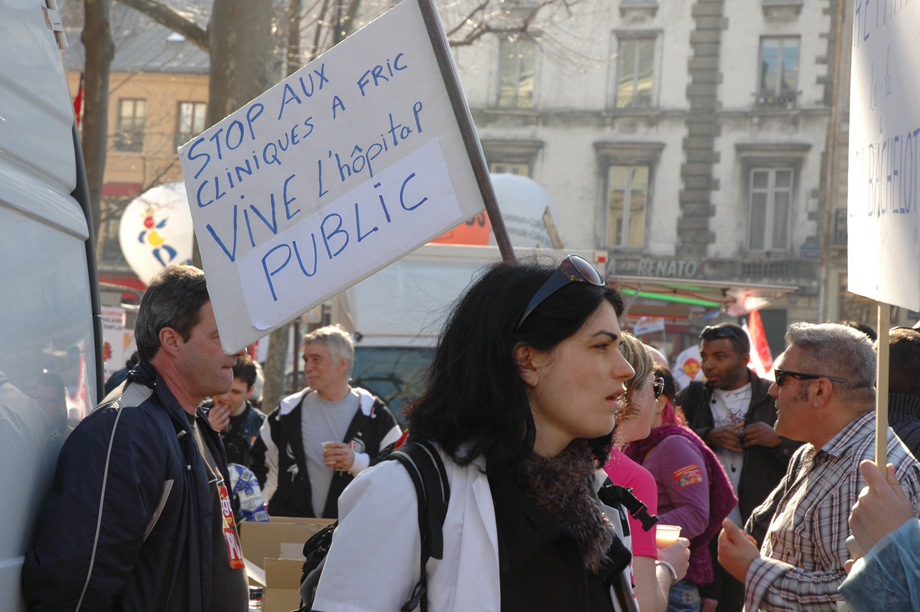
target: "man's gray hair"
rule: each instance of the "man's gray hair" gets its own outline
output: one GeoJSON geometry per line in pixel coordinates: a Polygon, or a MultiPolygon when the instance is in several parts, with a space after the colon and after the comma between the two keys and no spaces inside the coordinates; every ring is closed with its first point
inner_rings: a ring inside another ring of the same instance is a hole
{"type": "Polygon", "coordinates": [[[790,348],[797,347],[806,354],[808,367],[803,367],[805,373],[837,377],[847,379],[847,383],[832,382],[835,392],[843,403],[849,405],[861,405],[875,400],[875,387],[877,354],[870,339],[862,332],[847,326],[836,324],[822,324],[794,323],[789,328],[785,337],[790,348]]]}
{"type": "Polygon", "coordinates": [[[324,346],[329,352],[335,364],[339,364],[344,359],[348,359],[348,365],[345,372],[346,380],[351,380],[354,364],[354,345],[348,332],[339,323],[321,328],[303,335],[304,344],[318,344],[324,346]]]}
{"type": "Polygon", "coordinates": [[[199,312],[202,306],[210,300],[207,288],[204,272],[196,267],[183,265],[165,267],[149,285],[141,301],[135,327],[135,336],[139,360],[148,362],[153,359],[160,347],[159,332],[166,327],[174,329],[185,341],[189,340],[192,330],[199,320],[199,312]]]}

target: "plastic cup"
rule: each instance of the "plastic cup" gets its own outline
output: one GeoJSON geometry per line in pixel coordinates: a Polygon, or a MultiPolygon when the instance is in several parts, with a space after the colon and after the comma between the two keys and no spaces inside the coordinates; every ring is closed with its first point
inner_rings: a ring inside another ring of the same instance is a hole
{"type": "Polygon", "coordinates": [[[324,452],[325,451],[332,445],[337,443],[333,441],[329,441],[327,442],[323,442],[322,441],[321,446],[324,452]]]}
{"type": "Polygon", "coordinates": [[[681,526],[667,525],[660,524],[656,526],[656,546],[660,549],[665,548],[677,542],[680,536],[681,526]]]}

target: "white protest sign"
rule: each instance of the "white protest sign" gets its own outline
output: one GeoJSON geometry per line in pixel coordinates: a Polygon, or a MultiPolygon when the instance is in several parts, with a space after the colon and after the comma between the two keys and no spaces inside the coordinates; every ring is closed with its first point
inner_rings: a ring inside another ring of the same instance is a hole
{"type": "Polygon", "coordinates": [[[920,259],[920,216],[918,212],[918,174],[920,126],[920,58],[916,41],[916,30],[920,23],[920,2],[883,2],[855,0],[850,100],[848,198],[848,290],[881,302],[920,311],[920,276],[913,267],[920,259]]]}
{"type": "Polygon", "coordinates": [[[418,1],[407,0],[179,149],[191,212],[224,350],[236,351],[483,210],[483,201],[418,1]]]}

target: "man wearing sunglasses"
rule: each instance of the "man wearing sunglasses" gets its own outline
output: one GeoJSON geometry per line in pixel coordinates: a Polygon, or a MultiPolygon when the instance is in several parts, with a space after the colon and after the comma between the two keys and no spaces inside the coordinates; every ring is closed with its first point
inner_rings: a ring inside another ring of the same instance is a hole
{"type": "MultiPolygon", "coordinates": [[[[744,525],[753,510],[764,500],[785,475],[789,458],[799,445],[778,435],[772,428],[777,416],[774,401],[769,392],[770,381],[760,378],[748,367],[750,342],[744,328],[732,323],[723,323],[704,328],[700,336],[701,366],[707,378],[707,382],[693,382],[677,396],[676,403],[683,408],[690,426],[713,450],[723,466],[739,502],[728,516],[738,525],[744,525]]],[[[716,562],[715,543],[712,539],[712,557],[715,580],[700,591],[703,600],[718,601],[718,612],[741,612],[743,606],[744,585],[729,574],[716,562]]]]}
{"type": "MultiPolygon", "coordinates": [[[[725,519],[718,543],[718,559],[728,572],[745,583],[745,609],[777,611],[808,610],[834,612],[842,598],[838,590],[846,575],[844,564],[850,557],[845,541],[851,532],[847,518],[866,482],[859,468],[861,461],[874,458],[876,353],[870,340],[859,331],[840,325],[795,323],[786,333],[788,348],[776,361],[775,382],[770,389],[778,410],[776,432],[806,443],[795,454],[786,477],[760,509],[775,504],[776,509],[760,551],[732,521],[725,519]]],[[[889,428],[888,433],[888,461],[895,466],[895,475],[912,503],[914,516],[920,516],[920,465],[889,428]]]]}

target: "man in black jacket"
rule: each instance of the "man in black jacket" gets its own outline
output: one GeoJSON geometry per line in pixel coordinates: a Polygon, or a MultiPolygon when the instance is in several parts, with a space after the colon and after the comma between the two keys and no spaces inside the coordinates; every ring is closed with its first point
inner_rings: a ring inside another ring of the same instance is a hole
{"type": "MultiPolygon", "coordinates": [[[[770,493],[784,477],[789,459],[800,444],[781,437],[773,429],[777,416],[773,397],[769,393],[770,381],[762,379],[748,368],[750,341],[742,327],[731,323],[724,323],[705,328],[700,336],[701,363],[707,382],[693,382],[677,396],[675,401],[684,411],[689,425],[713,450],[721,462],[739,500],[737,507],[728,516],[742,526],[753,511],[770,493]]],[[[743,606],[744,585],[727,574],[717,562],[717,554],[712,554],[716,582],[702,590],[701,597],[719,601],[719,612],[740,612],[743,606]]]]}
{"type": "Polygon", "coordinates": [[[304,335],[304,370],[310,387],[300,392],[282,399],[278,408],[268,416],[252,449],[253,462],[250,467],[259,480],[271,516],[338,518],[338,497],[358,473],[379,462],[379,451],[400,438],[401,432],[392,414],[382,401],[365,390],[349,386],[354,360],[354,348],[350,337],[344,329],[335,324],[304,335]]]}
{"type": "Polygon", "coordinates": [[[190,266],[171,266],[150,283],[137,314],[136,337],[140,361],[124,383],[78,425],[62,449],[50,492],[38,524],[35,548],[27,553],[22,572],[23,594],[32,612],[71,610],[109,610],[173,612],[245,612],[248,607],[248,588],[242,555],[225,484],[228,477],[223,444],[198,406],[205,397],[226,392],[232,384],[232,368],[237,357],[223,352],[203,272],[190,266]]]}

